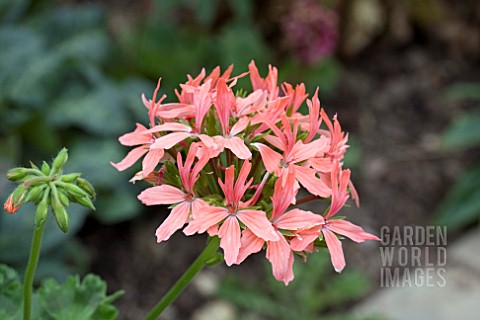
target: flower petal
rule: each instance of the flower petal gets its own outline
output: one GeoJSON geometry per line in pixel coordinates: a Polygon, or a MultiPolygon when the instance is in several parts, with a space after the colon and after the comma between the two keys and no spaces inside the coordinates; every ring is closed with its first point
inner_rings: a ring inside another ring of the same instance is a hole
{"type": "Polygon", "coordinates": [[[161,137],[156,139],[154,143],[149,147],[152,149],[169,149],[181,141],[182,141],[189,137],[191,134],[187,132],[173,132],[175,133],[170,133],[161,137]]]}
{"type": "Polygon", "coordinates": [[[203,208],[208,206],[208,204],[204,201],[201,199],[197,199],[199,198],[195,199],[191,202],[192,215],[193,219],[197,219],[201,217],[203,213],[202,210],[203,208]]]}
{"type": "Polygon", "coordinates": [[[132,132],[127,133],[119,137],[119,141],[122,145],[129,146],[133,146],[137,145],[150,143],[153,139],[151,134],[146,133],[144,132],[148,129],[142,125],[138,123],[136,125],[136,129],[132,132]]]}
{"type": "Polygon", "coordinates": [[[348,221],[342,220],[329,220],[327,228],[332,231],[345,236],[358,243],[362,242],[366,240],[381,240],[376,236],[371,234],[364,231],[361,227],[354,224],[348,221]]]}
{"type": "Polygon", "coordinates": [[[167,123],[161,124],[154,127],[146,131],[146,132],[151,133],[168,131],[181,132],[190,132],[192,129],[188,126],[180,123],[174,122],[169,122],[167,123]]]}
{"type": "Polygon", "coordinates": [[[252,156],[251,152],[245,144],[244,140],[238,137],[233,137],[229,138],[224,139],[224,147],[231,150],[237,157],[243,160],[246,159],[250,159],[252,156]]]}
{"type": "Polygon", "coordinates": [[[289,245],[282,235],[279,233],[280,239],[277,241],[269,241],[267,244],[267,251],[266,256],[272,265],[272,269],[274,277],[279,281],[283,281],[287,286],[290,281],[294,279],[293,268],[294,257],[289,245]]]}
{"type": "Polygon", "coordinates": [[[287,212],[279,217],[275,222],[276,227],[280,229],[289,230],[296,230],[304,228],[309,228],[324,222],[323,216],[314,213],[310,211],[306,211],[296,208],[287,212]]]}
{"type": "Polygon", "coordinates": [[[122,159],[119,163],[115,163],[111,162],[109,163],[117,169],[117,170],[122,171],[132,166],[139,159],[146,153],[149,151],[148,148],[144,147],[145,146],[141,146],[131,150],[124,159],[122,159]]]}
{"type": "Polygon", "coordinates": [[[240,210],[237,214],[238,219],[248,227],[254,234],[263,239],[267,241],[277,241],[279,237],[278,236],[270,221],[268,220],[264,211],[256,210],[240,210]]]}
{"type": "Polygon", "coordinates": [[[274,172],[279,167],[280,163],[280,162],[283,158],[283,156],[278,153],[267,146],[261,143],[252,143],[259,151],[266,169],[267,169],[267,172],[274,172]]]}
{"type": "Polygon", "coordinates": [[[346,264],[342,247],[341,241],[336,237],[334,233],[329,230],[324,228],[322,231],[329,251],[331,256],[331,260],[332,264],[337,272],[341,272],[344,268],[346,264]]]}
{"type": "Polygon", "coordinates": [[[145,177],[152,173],[159,162],[162,158],[164,154],[164,150],[162,149],[157,149],[153,150],[150,150],[146,155],[142,162],[142,172],[145,177]]]}
{"type": "Polygon", "coordinates": [[[250,255],[258,252],[262,249],[265,242],[262,238],[260,238],[253,233],[250,229],[246,229],[242,231],[241,244],[239,254],[237,259],[236,264],[240,264],[242,262],[250,255]]]}
{"type": "Polygon", "coordinates": [[[233,216],[229,216],[223,223],[219,230],[218,235],[220,239],[220,246],[223,250],[226,264],[229,266],[236,262],[239,252],[241,244],[240,237],[240,227],[237,218],[233,216]]]}
{"type": "Polygon", "coordinates": [[[185,235],[191,235],[195,233],[202,233],[211,227],[217,224],[228,216],[229,216],[229,212],[226,208],[211,206],[202,208],[202,216],[197,219],[191,220],[188,225],[183,231],[185,235]]]}
{"type": "Polygon", "coordinates": [[[144,204],[149,205],[172,204],[180,202],[184,200],[186,195],[180,190],[172,186],[168,185],[162,185],[160,186],[152,187],[145,190],[138,195],[138,199],[144,204]]]}
{"type": "Polygon", "coordinates": [[[190,204],[187,202],[181,202],[180,204],[174,207],[168,216],[156,231],[157,243],[168,240],[174,232],[183,227],[183,226],[188,220],[190,213],[190,204]]]}
{"type": "Polygon", "coordinates": [[[296,166],[296,172],[295,170],[296,178],[303,187],[304,187],[311,193],[318,196],[326,198],[331,195],[331,191],[329,187],[320,179],[316,177],[316,172],[314,169],[300,166],[296,166]]]}

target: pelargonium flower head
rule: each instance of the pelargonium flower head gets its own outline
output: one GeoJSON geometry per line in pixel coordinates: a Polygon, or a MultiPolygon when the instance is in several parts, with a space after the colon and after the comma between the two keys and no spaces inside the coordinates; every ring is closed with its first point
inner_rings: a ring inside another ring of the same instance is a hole
{"type": "Polygon", "coordinates": [[[120,137],[120,144],[134,147],[121,162],[111,164],[120,171],[130,167],[143,157],[141,170],[132,178],[132,182],[143,180],[152,185],[139,194],[138,199],[147,206],[170,205],[171,211],[156,231],[157,242],[168,240],[174,232],[183,228],[183,233],[188,236],[198,233],[220,238],[226,265],[239,264],[252,254],[265,250],[275,278],[287,284],[295,278],[292,269],[296,253],[304,257],[327,245],[335,269],[340,272],[345,265],[339,234],[358,242],[379,239],[357,226],[334,217],[351,197],[358,203],[358,195],[350,179],[350,170],[343,168],[343,158],[348,146],[348,134],[343,132],[337,117],[329,118],[325,110],[321,107],[317,89],[310,99],[304,84],[292,85],[288,83],[278,84],[278,70],[270,65],[266,78],[262,77],[253,60],[248,67],[248,72],[232,77],[233,65],[223,72],[217,66],[208,76],[204,68],[197,77],[189,76],[176,92],[176,100],[167,102],[165,93],[158,99],[159,83],[151,100],[142,97],[148,114],[149,125],[137,124],[135,130],[120,137]],[[329,209],[323,214],[298,208],[297,204],[305,202],[305,199],[324,200],[330,203],[329,209]],[[237,79],[248,74],[254,92],[236,91],[237,79]],[[307,198],[298,199],[302,187],[310,194],[307,198]],[[309,113],[302,115],[299,111],[303,103],[307,104],[309,113]]]}

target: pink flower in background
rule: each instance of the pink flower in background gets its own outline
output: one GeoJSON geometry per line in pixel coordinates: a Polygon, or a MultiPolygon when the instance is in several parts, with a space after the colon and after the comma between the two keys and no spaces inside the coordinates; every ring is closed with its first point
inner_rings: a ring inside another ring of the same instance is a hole
{"type": "MultiPolygon", "coordinates": [[[[232,65],[222,74],[218,66],[208,75],[203,69],[197,77],[189,76],[176,92],[177,101],[165,103],[165,94],[157,102],[158,84],[151,101],[142,96],[149,118],[149,128],[138,123],[135,130],[120,137],[120,144],[134,147],[122,161],[111,164],[120,171],[132,167],[143,155],[142,168],[130,181],[144,180],[153,186],[139,193],[138,199],[146,205],[171,205],[170,213],[156,231],[157,242],[165,241],[181,228],[186,236],[207,232],[210,237],[219,237],[226,265],[239,264],[252,254],[265,250],[275,278],[287,284],[294,279],[293,268],[295,253],[305,258],[320,247],[328,247],[335,270],[340,271],[346,266],[341,241],[337,235],[342,235],[358,242],[379,239],[350,222],[333,218],[344,206],[350,195],[358,202],[358,196],[350,179],[350,170],[343,168],[343,159],[348,147],[348,135],[342,129],[336,116],[330,119],[321,107],[317,89],[310,100],[304,84],[292,85],[288,83],[278,84],[278,69],[269,65],[267,77],[262,78],[253,60],[248,66],[253,93],[233,91],[238,79],[247,73],[232,77],[232,65]],[[307,199],[323,199],[331,204],[324,215],[296,207],[296,203],[303,203],[306,199],[296,199],[302,186],[310,195],[307,199]],[[305,101],[310,114],[302,115],[298,110],[305,101]]],[[[319,13],[312,9],[312,13],[304,13],[311,19],[318,19],[319,13]]]]}
{"type": "Polygon", "coordinates": [[[302,61],[306,63],[312,64],[319,61],[333,53],[337,45],[339,38],[339,34],[337,30],[338,18],[336,12],[325,8],[319,5],[317,1],[311,0],[299,0],[293,2],[289,15],[285,17],[282,25],[283,29],[289,49],[302,61]]]}

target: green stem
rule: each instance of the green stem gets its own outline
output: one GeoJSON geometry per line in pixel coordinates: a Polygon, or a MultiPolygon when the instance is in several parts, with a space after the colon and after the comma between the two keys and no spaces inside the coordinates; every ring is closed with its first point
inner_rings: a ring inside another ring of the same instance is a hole
{"type": "Polygon", "coordinates": [[[209,259],[213,257],[219,247],[219,237],[214,237],[209,239],[209,242],[207,246],[192,264],[180,278],[159,302],[155,306],[145,318],[145,320],[155,320],[180,294],[191,281],[199,271],[201,271],[206,265],[209,259]]]}
{"type": "Polygon", "coordinates": [[[41,223],[39,226],[35,226],[32,244],[28,263],[25,275],[24,282],[24,320],[30,320],[31,315],[32,297],[32,288],[35,274],[40,254],[42,241],[45,225],[45,223],[41,223]]]}

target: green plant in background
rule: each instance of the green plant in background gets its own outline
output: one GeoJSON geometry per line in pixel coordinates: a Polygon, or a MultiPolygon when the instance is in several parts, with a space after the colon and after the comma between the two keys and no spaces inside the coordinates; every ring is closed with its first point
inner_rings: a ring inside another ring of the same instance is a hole
{"type": "Polygon", "coordinates": [[[104,223],[113,223],[131,218],[139,212],[137,203],[129,195],[133,193],[126,182],[112,176],[107,179],[105,173],[112,168],[107,164],[110,158],[122,155],[122,150],[113,141],[130,122],[132,118],[139,118],[137,110],[138,96],[149,87],[149,83],[138,76],[126,76],[125,65],[108,33],[104,11],[96,5],[73,5],[51,6],[48,1],[36,2],[23,0],[19,1],[8,1],[0,7],[0,43],[3,49],[0,55],[0,116],[2,123],[0,130],[0,141],[4,147],[5,160],[11,164],[20,162],[24,159],[34,159],[43,158],[66,144],[70,145],[73,156],[70,163],[92,180],[102,196],[97,204],[99,210],[94,216],[104,223]],[[97,155],[94,159],[89,155],[93,152],[97,155]]]}
{"type": "MultiPolygon", "coordinates": [[[[457,230],[480,219],[480,163],[476,162],[473,167],[459,177],[456,183],[451,189],[437,211],[436,220],[437,223],[447,225],[452,231],[457,230]]],[[[444,132],[442,138],[443,146],[446,151],[457,152],[462,152],[466,150],[478,149],[480,146],[480,112],[474,110],[470,111],[465,111],[453,121],[449,127],[444,132]]],[[[472,101],[478,105],[480,102],[480,83],[458,83],[448,88],[446,92],[446,97],[454,101],[463,101],[468,100],[472,101]]]]}
{"type": "Polygon", "coordinates": [[[23,307],[23,319],[28,320],[32,318],[32,309],[35,319],[115,319],[117,311],[110,303],[122,293],[118,293],[110,297],[106,297],[106,284],[96,276],[89,275],[80,283],[79,277],[69,277],[64,285],[60,285],[54,280],[47,280],[37,292],[35,300],[36,305],[33,309],[33,284],[38,262],[40,257],[42,242],[49,211],[51,211],[60,230],[67,234],[70,225],[69,216],[65,208],[69,206],[71,201],[90,209],[95,209],[91,200],[95,196],[95,192],[91,184],[78,173],[63,174],[63,168],[68,159],[68,150],[64,148],[58,154],[50,166],[45,160],[40,168],[32,163],[30,168],[19,167],[9,170],[7,174],[8,179],[17,183],[17,187],[10,195],[5,203],[4,209],[13,215],[24,203],[31,202],[36,206],[33,239],[28,263],[23,282],[23,291],[16,272],[4,265],[0,265],[0,294],[1,300],[0,312],[4,313],[2,319],[19,319],[23,307]]]}
{"type": "Polygon", "coordinates": [[[328,257],[321,255],[312,255],[308,264],[295,264],[295,274],[297,279],[286,288],[268,276],[264,277],[265,283],[253,282],[248,282],[233,273],[228,275],[221,285],[219,291],[219,296],[232,302],[247,313],[252,313],[264,319],[273,319],[286,320],[295,319],[310,320],[319,319],[319,315],[327,312],[328,316],[322,315],[320,319],[349,319],[344,316],[335,315],[335,311],[346,311],[336,309],[348,302],[361,298],[370,290],[370,284],[368,278],[358,271],[350,270],[344,271],[341,276],[334,274],[330,270],[328,257]]]}

